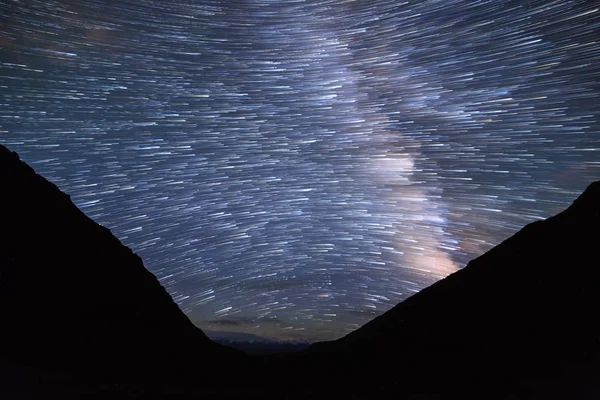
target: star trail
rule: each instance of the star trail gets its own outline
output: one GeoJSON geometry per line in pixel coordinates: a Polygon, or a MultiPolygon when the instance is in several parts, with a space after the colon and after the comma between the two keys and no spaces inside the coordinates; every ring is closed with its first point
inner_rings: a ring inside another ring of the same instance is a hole
{"type": "Polygon", "coordinates": [[[600,179],[600,4],[592,1],[341,1],[192,1],[192,0],[0,1],[0,140],[69,195],[83,212],[109,229],[140,256],[190,318],[203,330],[251,333],[268,338],[314,340],[339,338],[503,241],[527,223],[561,212],[591,181],[600,179]]]}

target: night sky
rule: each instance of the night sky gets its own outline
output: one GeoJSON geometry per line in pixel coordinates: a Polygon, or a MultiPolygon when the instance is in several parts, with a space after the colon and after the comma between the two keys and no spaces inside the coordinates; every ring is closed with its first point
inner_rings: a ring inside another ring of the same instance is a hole
{"type": "Polygon", "coordinates": [[[70,0],[66,1],[0,0],[0,142],[21,155],[34,169],[68,193],[79,208],[137,252],[189,317],[205,331],[247,332],[267,338],[313,340],[339,338],[509,237],[524,225],[562,211],[591,181],[600,179],[600,3],[593,1],[362,1],[70,0]]]}

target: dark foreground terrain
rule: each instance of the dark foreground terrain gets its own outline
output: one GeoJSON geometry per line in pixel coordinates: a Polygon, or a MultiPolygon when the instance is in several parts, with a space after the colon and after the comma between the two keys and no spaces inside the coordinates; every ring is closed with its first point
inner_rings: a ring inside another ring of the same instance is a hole
{"type": "Polygon", "coordinates": [[[58,188],[37,174],[10,151],[0,145],[0,216],[2,232],[0,243],[0,398],[128,398],[151,397],[225,398],[249,397],[292,398],[385,398],[428,399],[460,398],[501,399],[600,399],[600,182],[593,183],[567,210],[544,221],[532,223],[461,270],[418,293],[356,331],[336,341],[313,344],[307,350],[279,355],[253,356],[213,342],[184,315],[137,255],[118,241],[111,232],[90,220],[58,188]]]}

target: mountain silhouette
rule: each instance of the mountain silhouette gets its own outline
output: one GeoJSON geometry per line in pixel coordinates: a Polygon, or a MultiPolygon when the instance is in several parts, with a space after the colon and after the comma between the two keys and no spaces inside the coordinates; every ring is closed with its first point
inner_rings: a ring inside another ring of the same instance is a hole
{"type": "Polygon", "coordinates": [[[600,398],[600,322],[597,316],[600,308],[600,182],[595,182],[566,210],[548,219],[531,223],[502,243],[469,263],[466,267],[414,295],[355,331],[336,341],[315,344],[302,362],[311,364],[316,376],[326,371],[336,371],[326,379],[335,381],[335,377],[352,382],[356,391],[372,392],[376,388],[386,393],[425,393],[450,398],[464,397],[467,393],[482,398],[580,398],[600,398]]]}
{"type": "MultiPolygon", "coordinates": [[[[210,366],[204,373],[204,379],[218,373],[219,365],[230,369],[232,360],[241,365],[241,358],[237,352],[213,342],[181,311],[155,277],[144,266],[141,259],[112,235],[110,231],[85,216],[71,201],[69,197],[19,159],[18,155],[0,145],[0,216],[2,236],[0,243],[0,311],[1,331],[0,371],[6,377],[20,370],[22,379],[33,379],[32,370],[43,378],[45,371],[60,372],[63,379],[85,382],[96,380],[100,382],[140,381],[147,382],[155,378],[165,382],[171,378],[179,380],[191,370],[190,366],[202,364],[210,366]]],[[[195,383],[202,385],[203,376],[195,375],[195,383]]]]}
{"type": "Polygon", "coordinates": [[[84,215],[66,195],[19,159],[18,155],[0,146],[0,375],[0,398],[80,398],[92,395],[104,398],[129,397],[210,397],[316,398],[494,399],[600,398],[600,323],[597,316],[600,303],[600,182],[593,183],[566,211],[545,220],[534,222],[452,275],[419,292],[357,330],[336,341],[317,343],[301,352],[265,357],[249,357],[212,341],[188,319],[138,257],[107,230],[84,215]]]}

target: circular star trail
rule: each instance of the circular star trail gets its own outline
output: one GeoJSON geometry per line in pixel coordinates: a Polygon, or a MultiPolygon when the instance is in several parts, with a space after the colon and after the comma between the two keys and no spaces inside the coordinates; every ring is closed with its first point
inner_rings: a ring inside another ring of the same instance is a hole
{"type": "Polygon", "coordinates": [[[269,338],[312,340],[339,338],[414,293],[463,266],[528,223],[561,212],[591,181],[600,179],[600,40],[600,5],[591,1],[192,1],[48,1],[0,1],[0,140],[72,197],[77,206],[138,253],[192,320],[206,332],[244,332],[269,338]]]}

